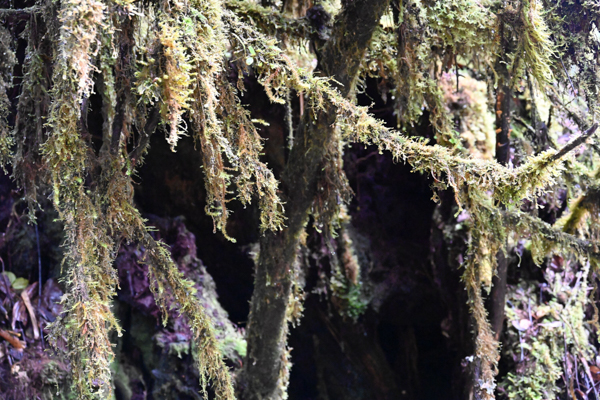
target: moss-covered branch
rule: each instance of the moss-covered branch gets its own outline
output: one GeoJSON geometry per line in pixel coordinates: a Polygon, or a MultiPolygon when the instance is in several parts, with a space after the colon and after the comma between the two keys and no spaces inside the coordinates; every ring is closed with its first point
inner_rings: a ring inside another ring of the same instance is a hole
{"type": "MultiPolygon", "coordinates": [[[[510,212],[503,212],[502,217],[506,224],[522,235],[541,235],[540,239],[547,242],[550,247],[554,248],[557,253],[565,253],[576,254],[581,258],[588,257],[600,262],[600,243],[582,239],[574,235],[557,228],[528,214],[521,212],[514,211],[510,212]]],[[[542,253],[548,254],[548,250],[542,253]]]]}
{"type": "Polygon", "coordinates": [[[290,18],[283,15],[282,13],[263,7],[256,3],[245,0],[228,0],[224,3],[228,9],[234,12],[238,15],[245,21],[250,22],[267,35],[284,37],[296,40],[309,40],[311,35],[315,31],[307,18],[290,18]]]}

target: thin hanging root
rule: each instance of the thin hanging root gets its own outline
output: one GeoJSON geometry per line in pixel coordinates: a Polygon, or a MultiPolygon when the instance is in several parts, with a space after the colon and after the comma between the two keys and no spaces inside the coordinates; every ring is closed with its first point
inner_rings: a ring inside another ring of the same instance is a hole
{"type": "Polygon", "coordinates": [[[14,53],[11,49],[10,42],[11,38],[9,33],[4,27],[0,26],[0,54],[3,55],[0,61],[0,167],[6,172],[6,166],[12,158],[11,148],[14,143],[14,139],[8,124],[7,118],[10,110],[10,102],[7,95],[7,90],[12,86],[12,82],[9,81],[12,74],[12,70],[16,62],[16,58],[14,53]]]}

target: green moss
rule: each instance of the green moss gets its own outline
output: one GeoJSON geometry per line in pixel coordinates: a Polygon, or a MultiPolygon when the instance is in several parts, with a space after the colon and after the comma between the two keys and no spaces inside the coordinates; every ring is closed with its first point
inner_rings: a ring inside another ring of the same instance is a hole
{"type": "Polygon", "coordinates": [[[435,30],[444,44],[457,48],[462,48],[464,52],[473,51],[480,51],[482,46],[491,46],[495,39],[495,32],[498,28],[498,19],[492,8],[496,3],[488,0],[481,1],[469,0],[434,1],[423,0],[422,5],[429,27],[435,30]]]}
{"type": "Polygon", "coordinates": [[[590,358],[594,351],[589,341],[589,334],[584,315],[584,305],[587,300],[587,276],[589,269],[585,268],[579,284],[572,288],[563,280],[568,274],[572,264],[565,259],[564,265],[566,273],[556,272],[547,272],[550,286],[548,296],[552,296],[546,304],[540,304],[538,300],[538,288],[527,283],[511,288],[506,313],[509,324],[504,352],[512,358],[516,359],[520,373],[510,372],[500,385],[511,399],[540,399],[554,397],[565,391],[558,383],[563,376],[564,361],[565,356],[590,358]]]}
{"type": "MultiPolygon", "coordinates": [[[[543,85],[552,84],[554,79],[552,71],[552,66],[554,63],[554,50],[555,46],[550,37],[550,31],[546,24],[543,13],[541,0],[524,0],[521,5],[519,18],[522,25],[519,30],[519,42],[514,60],[513,70],[526,67],[529,68],[533,76],[543,85]]],[[[515,78],[521,76],[516,74],[515,78]]]]}
{"type": "Polygon", "coordinates": [[[12,147],[14,143],[14,139],[7,121],[10,109],[10,103],[7,92],[12,86],[12,78],[13,68],[17,60],[12,48],[11,38],[9,33],[4,27],[0,27],[0,54],[3,55],[0,62],[0,163],[6,174],[6,165],[12,160],[12,147]]]}
{"type": "MultiPolygon", "coordinates": [[[[180,342],[170,350],[179,355],[193,351],[204,388],[210,380],[219,398],[233,399],[232,378],[222,359],[246,356],[246,343],[232,325],[214,326],[228,318],[224,312],[213,318],[207,311],[216,310],[216,293],[197,297],[195,283],[182,276],[164,244],[155,240],[133,202],[132,177],[139,162],[127,150],[144,153],[156,125],[152,118],[157,112],[173,150],[189,129],[200,149],[207,192],[205,210],[226,238],[230,201],[258,202],[262,232],[285,230],[287,221],[277,178],[261,157],[264,146],[255,121],[241,103],[244,73],[254,74],[271,102],[290,106],[293,96],[302,96],[306,124],[333,132],[321,153],[323,161],[317,176],[301,177],[320,188],[310,200],[316,228],[327,236],[338,230],[339,256],[329,283],[341,313],[356,320],[370,303],[352,241],[344,227],[343,204],[350,194],[342,166],[343,150],[350,143],[369,144],[433,178],[435,190],[453,189],[457,205],[469,215],[469,246],[463,277],[475,323],[475,354],[482,376],[477,388],[485,399],[492,396],[499,351],[487,319],[482,290],[489,291],[496,268],[496,256],[510,237],[528,237],[533,260],[540,264],[551,253],[596,257],[594,244],[561,232],[519,211],[524,199],[534,203],[551,188],[566,185],[570,196],[577,195],[563,228],[591,240],[597,237],[593,192],[598,161],[591,155],[589,165],[561,160],[554,149],[529,156],[513,169],[492,161],[495,130],[490,95],[498,86],[498,65],[508,65],[501,81],[516,92],[531,75],[541,93],[557,89],[551,103],[568,111],[567,102],[553,99],[574,97],[570,77],[583,88],[593,119],[598,110],[597,52],[600,34],[584,13],[598,12],[589,1],[578,5],[530,0],[503,2],[463,0],[439,1],[404,1],[383,20],[362,63],[362,77],[379,78],[394,100],[400,131],[392,129],[340,93],[351,94],[353,89],[301,67],[284,51],[289,43],[299,45],[314,33],[306,19],[291,19],[251,2],[206,0],[141,5],[128,1],[69,0],[45,6],[39,37],[30,24],[26,66],[15,129],[8,127],[9,102],[6,95],[15,61],[13,37],[2,28],[0,35],[0,138],[0,163],[13,162],[15,177],[22,187],[33,211],[41,185],[51,188],[53,204],[66,231],[64,313],[52,326],[51,342],[66,340],[76,396],[85,399],[112,397],[110,366],[114,358],[109,334],[121,331],[110,307],[119,280],[112,265],[120,241],[136,242],[144,247],[154,294],[165,318],[173,300],[189,321],[194,334],[194,343],[180,342]],[[85,130],[86,104],[95,87],[102,97],[103,138],[100,152],[85,130]],[[432,125],[437,145],[405,135],[419,123],[432,125]],[[568,76],[560,76],[555,55],[564,56],[568,76]],[[581,32],[564,35],[581,18],[581,32]],[[559,9],[564,21],[549,11],[559,9]],[[236,85],[228,79],[237,73],[236,85]]],[[[554,393],[550,382],[556,376],[554,332],[531,342],[529,351],[547,362],[544,370],[526,382],[512,374],[508,388],[536,387],[517,396],[539,396],[541,386],[554,393]]],[[[589,339],[580,327],[587,298],[577,297],[568,306],[573,341],[582,352],[589,339]]],[[[297,321],[301,314],[302,291],[296,275],[286,313],[286,321],[297,321]]],[[[279,392],[284,393],[289,371],[289,352],[283,350],[279,392]]],[[[299,227],[288,240],[299,241],[304,222],[293,222],[299,227]]]]}
{"type": "Polygon", "coordinates": [[[235,354],[242,358],[246,357],[247,353],[247,344],[246,340],[241,337],[236,337],[229,336],[219,341],[220,345],[221,353],[225,356],[235,354]]]}

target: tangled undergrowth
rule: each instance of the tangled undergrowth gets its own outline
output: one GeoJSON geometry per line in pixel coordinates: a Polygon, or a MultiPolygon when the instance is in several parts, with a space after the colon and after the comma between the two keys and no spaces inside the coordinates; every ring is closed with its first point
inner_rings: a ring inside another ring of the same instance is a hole
{"type": "MultiPolygon", "coordinates": [[[[513,289],[508,315],[518,332],[521,345],[532,356],[518,360],[519,368],[531,371],[532,379],[510,373],[501,385],[509,398],[534,398],[559,392],[556,383],[561,376],[571,392],[572,380],[564,378],[591,369],[586,363],[560,365],[562,340],[580,360],[590,360],[596,324],[585,325],[587,305],[593,304],[587,289],[593,283],[599,259],[597,220],[598,157],[594,135],[597,121],[599,9],[593,1],[489,0],[408,0],[389,3],[365,54],[359,54],[361,66],[351,85],[373,76],[380,81],[381,94],[393,99],[398,129],[390,129],[354,101],[355,87],[346,88],[347,98],[340,94],[341,84],[320,73],[320,51],[327,42],[347,4],[314,5],[304,17],[290,16],[278,2],[265,7],[251,1],[206,0],[141,2],[128,0],[39,0],[28,8],[0,10],[0,18],[6,21],[0,32],[0,158],[22,188],[33,218],[39,208],[39,196],[49,193],[66,233],[63,309],[48,337],[56,348],[65,348],[71,365],[73,389],[80,399],[109,398],[112,392],[110,364],[114,356],[109,334],[121,329],[110,307],[120,280],[113,265],[121,242],[142,246],[154,295],[166,321],[171,295],[187,319],[197,341],[195,356],[205,394],[209,382],[218,399],[234,399],[234,384],[222,356],[213,325],[198,297],[193,283],[183,277],[164,244],[156,240],[134,204],[132,179],[146,154],[151,134],[162,130],[174,152],[181,137],[190,133],[198,145],[207,192],[205,212],[213,218],[214,228],[227,237],[228,202],[259,203],[261,231],[285,231],[289,215],[276,177],[260,156],[264,145],[259,133],[261,121],[254,120],[240,99],[247,77],[254,76],[273,103],[290,107],[290,98],[302,98],[303,124],[316,123],[324,111],[333,109],[335,133],[322,168],[331,179],[325,195],[313,199],[312,215],[340,230],[341,262],[332,281],[333,291],[347,304],[345,313],[355,319],[361,312],[359,273],[342,209],[347,195],[338,155],[350,143],[370,144],[433,178],[434,191],[453,190],[458,208],[468,215],[469,238],[463,277],[475,326],[474,387],[481,399],[494,398],[500,346],[489,322],[484,302],[497,269],[497,254],[508,251],[507,244],[529,239],[532,258],[541,265],[548,256],[580,271],[574,288],[565,288],[555,273],[549,290],[556,299],[566,290],[566,300],[523,309],[528,286],[513,289]],[[552,226],[536,217],[537,204],[553,190],[564,190],[571,203],[563,221],[552,226]],[[93,137],[88,129],[89,99],[96,92],[102,99],[102,137],[93,137]],[[492,160],[504,144],[498,137],[508,138],[525,153],[507,163],[492,160]],[[15,16],[28,22],[21,35],[28,43],[23,61],[16,58],[15,16]],[[15,112],[7,91],[16,83],[12,68],[21,61],[24,70],[15,112]],[[436,145],[413,135],[423,118],[431,124],[436,145]],[[312,50],[317,66],[301,67],[312,50]],[[522,211],[523,204],[534,204],[533,212],[522,211]],[[509,105],[513,94],[520,108],[509,105]],[[591,148],[578,148],[588,139],[591,148]]],[[[332,226],[317,226],[327,234],[332,226]]]]}

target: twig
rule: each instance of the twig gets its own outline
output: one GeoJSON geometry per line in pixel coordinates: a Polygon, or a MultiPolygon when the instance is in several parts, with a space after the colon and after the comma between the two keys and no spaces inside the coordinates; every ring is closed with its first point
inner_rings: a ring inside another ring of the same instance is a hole
{"type": "MultiPolygon", "coordinates": [[[[572,381],[569,375],[568,361],[567,340],[566,333],[566,329],[563,329],[563,334],[564,354],[564,360],[565,366],[564,370],[566,379],[565,382],[566,386],[571,386],[568,384],[572,381]]],[[[573,395],[571,397],[575,398],[573,395]]],[[[564,321],[563,324],[564,326],[564,321]]]]}
{"type": "MultiPolygon", "coordinates": [[[[38,265],[38,313],[41,308],[42,286],[42,271],[41,256],[40,245],[39,232],[37,223],[35,224],[36,242],[37,247],[38,265]]],[[[44,348],[44,337],[42,332],[41,334],[42,348],[44,348]]],[[[37,327],[37,322],[35,326],[37,327]]]]}
{"type": "Polygon", "coordinates": [[[116,107],[115,107],[117,111],[113,121],[112,129],[112,133],[110,145],[110,149],[111,153],[116,154],[119,148],[124,119],[125,110],[124,101],[124,95],[118,96],[116,107]]]}
{"type": "Polygon", "coordinates": [[[459,93],[459,72],[457,58],[456,52],[455,51],[454,56],[455,69],[456,77],[456,93],[459,93]]]}
{"type": "Polygon", "coordinates": [[[568,79],[570,83],[571,87],[573,91],[573,95],[576,96],[577,96],[577,93],[575,89],[572,81],[570,76],[569,75],[563,62],[562,57],[560,57],[561,64],[568,79]]]}
{"type": "MultiPolygon", "coordinates": [[[[569,328],[571,332],[572,338],[574,342],[575,348],[580,355],[580,359],[584,367],[585,373],[593,383],[593,380],[589,366],[585,358],[585,355],[581,349],[581,347],[579,344],[573,328],[569,322],[561,315],[559,315],[560,319],[563,321],[563,325],[569,328]]],[[[594,385],[593,388],[597,399],[600,397],[594,385]]],[[[567,332],[563,331],[563,335],[565,335],[565,343],[566,341],[566,333],[567,332]]],[[[574,372],[577,373],[577,371],[574,372]]]]}
{"type": "Polygon", "coordinates": [[[518,333],[519,337],[520,357],[520,362],[522,363],[524,360],[523,340],[521,331],[519,329],[518,333]]]}
{"type": "MultiPolygon", "coordinates": [[[[583,116],[576,111],[569,108],[567,103],[566,105],[560,100],[555,88],[549,88],[552,89],[547,91],[547,95],[551,102],[559,106],[566,112],[568,117],[573,120],[578,127],[582,130],[585,130],[587,126],[583,116]]],[[[548,122],[547,126],[549,127],[550,125],[548,122]]]]}
{"type": "Polygon", "coordinates": [[[536,133],[536,131],[532,126],[528,124],[524,121],[520,117],[515,115],[514,117],[513,115],[513,119],[518,122],[526,128],[526,129],[534,134],[536,133]]]}
{"type": "Polygon", "coordinates": [[[291,96],[289,90],[286,95],[286,103],[285,107],[286,111],[286,120],[288,132],[288,150],[291,151],[293,144],[294,139],[293,116],[292,111],[291,96]]]}
{"type": "Polygon", "coordinates": [[[589,366],[587,362],[587,361],[583,355],[581,355],[581,361],[584,367],[585,373],[585,375],[588,380],[589,384],[591,383],[593,388],[596,399],[600,398],[599,397],[599,394],[597,390],[595,385],[593,385],[593,380],[589,366]]]}
{"type": "Polygon", "coordinates": [[[11,334],[4,330],[0,329],[0,336],[10,343],[14,348],[18,350],[22,350],[24,347],[23,343],[18,339],[11,335],[11,334]]]}
{"type": "Polygon", "coordinates": [[[549,158],[549,162],[555,161],[559,159],[575,148],[582,144],[590,137],[594,134],[597,129],[598,125],[595,123],[594,125],[577,138],[573,140],[566,145],[562,148],[555,154],[549,158]]]}
{"type": "Polygon", "coordinates": [[[575,376],[578,390],[582,389],[579,381],[578,372],[577,357],[573,357],[574,365],[575,376]]]}
{"type": "Polygon", "coordinates": [[[0,16],[9,15],[17,15],[32,14],[39,11],[39,7],[37,6],[31,6],[33,7],[29,7],[18,9],[0,9],[0,16]]]}
{"type": "Polygon", "coordinates": [[[14,23],[23,20],[29,20],[36,13],[40,11],[40,7],[36,6],[29,7],[20,9],[0,9],[0,19],[4,23],[10,22],[14,23]]]}
{"type": "Polygon", "coordinates": [[[559,242],[569,246],[577,252],[585,254],[600,261],[599,243],[592,241],[581,239],[574,235],[566,233],[539,219],[525,213],[517,211],[502,211],[502,216],[505,223],[511,225],[516,228],[522,226],[531,231],[536,231],[542,234],[548,240],[555,242],[559,242]]]}

